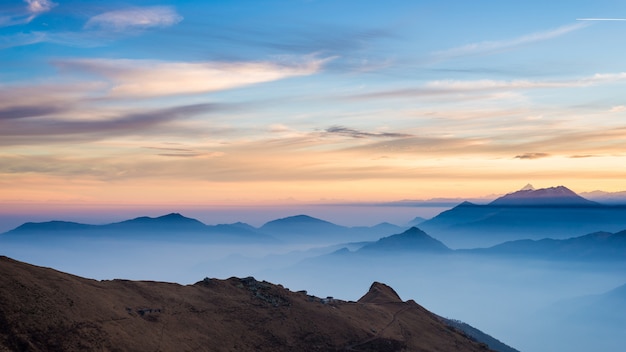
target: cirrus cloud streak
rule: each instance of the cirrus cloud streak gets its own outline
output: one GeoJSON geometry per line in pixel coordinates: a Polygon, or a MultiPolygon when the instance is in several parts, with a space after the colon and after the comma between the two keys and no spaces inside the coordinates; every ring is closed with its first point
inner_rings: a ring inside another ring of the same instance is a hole
{"type": "Polygon", "coordinates": [[[110,95],[117,97],[149,97],[169,95],[204,93],[235,88],[260,83],[273,81],[297,76],[310,75],[318,72],[329,59],[320,59],[306,58],[298,62],[284,64],[273,62],[171,62],[151,60],[111,59],[86,59],[64,60],[56,63],[60,68],[72,71],[83,71],[92,73],[105,78],[111,82],[110,95]]]}

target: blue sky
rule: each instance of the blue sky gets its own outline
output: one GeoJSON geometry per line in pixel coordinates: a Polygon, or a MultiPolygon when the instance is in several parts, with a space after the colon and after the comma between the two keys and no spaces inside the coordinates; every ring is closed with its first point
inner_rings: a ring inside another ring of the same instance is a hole
{"type": "Polygon", "coordinates": [[[494,193],[505,193],[530,182],[538,187],[564,184],[578,191],[621,191],[626,177],[624,143],[626,135],[626,64],[626,21],[584,21],[580,18],[626,18],[626,4],[622,1],[471,1],[176,1],[83,1],[15,0],[1,4],[0,23],[0,202],[7,204],[77,203],[82,204],[264,204],[285,201],[379,201],[441,197],[473,197],[494,193]]]}

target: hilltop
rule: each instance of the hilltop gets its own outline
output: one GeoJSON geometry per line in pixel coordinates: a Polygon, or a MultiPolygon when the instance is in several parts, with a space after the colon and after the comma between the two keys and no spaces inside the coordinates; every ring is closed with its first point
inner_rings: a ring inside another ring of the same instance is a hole
{"type": "Polygon", "coordinates": [[[309,295],[304,291],[293,292],[281,286],[252,278],[206,279],[187,286],[161,282],[116,280],[108,281],[95,281],[23,263],[4,257],[0,257],[0,338],[0,350],[59,351],[104,350],[131,351],[293,351],[488,351],[487,346],[473,340],[464,333],[444,323],[436,316],[413,301],[402,301],[390,287],[376,282],[359,302],[347,302],[330,297],[320,298],[309,295]]]}

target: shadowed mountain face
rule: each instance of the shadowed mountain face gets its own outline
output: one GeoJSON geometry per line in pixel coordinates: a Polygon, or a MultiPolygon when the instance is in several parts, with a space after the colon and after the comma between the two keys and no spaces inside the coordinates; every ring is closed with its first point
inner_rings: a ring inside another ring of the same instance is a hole
{"type": "Polygon", "coordinates": [[[626,228],[626,206],[608,206],[589,201],[577,195],[565,187],[560,186],[551,188],[534,190],[528,189],[512,193],[497,199],[487,205],[477,205],[469,202],[465,202],[420,224],[421,228],[453,248],[473,248],[491,246],[507,241],[522,239],[567,238],[599,231],[617,232],[626,228]]]}
{"type": "Polygon", "coordinates": [[[107,350],[130,351],[295,351],[487,351],[486,345],[475,342],[459,331],[442,322],[438,317],[412,301],[402,302],[394,291],[385,285],[376,282],[359,302],[347,302],[329,298],[321,299],[252,278],[223,280],[207,279],[188,286],[160,282],[94,281],[18,262],[5,257],[0,257],[0,350],[59,351],[107,350]]]}

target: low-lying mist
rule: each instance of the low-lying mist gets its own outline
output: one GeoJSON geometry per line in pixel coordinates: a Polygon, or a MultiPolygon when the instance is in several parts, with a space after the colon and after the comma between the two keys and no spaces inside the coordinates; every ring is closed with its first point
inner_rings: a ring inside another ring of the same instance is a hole
{"type": "MultiPolygon", "coordinates": [[[[344,246],[314,246],[302,244],[259,244],[251,245],[205,244],[199,243],[191,244],[161,241],[137,241],[121,237],[117,239],[99,238],[50,239],[35,243],[13,240],[0,242],[3,254],[15,259],[99,280],[122,279],[167,281],[189,284],[207,277],[220,278],[254,276],[258,279],[280,284],[292,290],[304,290],[321,297],[332,296],[346,300],[356,300],[365,293],[373,281],[383,282],[394,288],[404,300],[412,299],[439,315],[464,321],[522,351],[549,351],[553,350],[588,351],[590,347],[599,346],[610,349],[622,343],[611,331],[624,329],[624,320],[594,321],[593,327],[584,324],[585,314],[575,319],[564,319],[571,313],[561,305],[556,316],[554,306],[572,299],[606,292],[626,283],[626,264],[553,261],[522,258],[510,259],[459,254],[434,254],[410,253],[387,255],[371,253],[336,251],[344,246]],[[596,333],[606,335],[601,344],[590,337],[596,333]]],[[[353,251],[359,248],[360,243],[347,246],[353,251]]]]}

